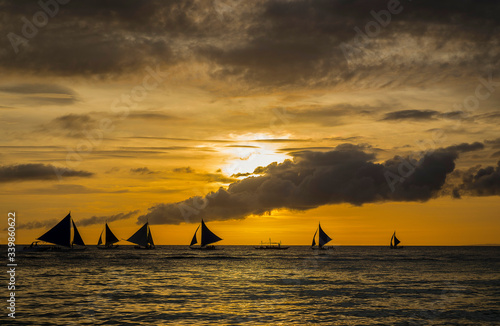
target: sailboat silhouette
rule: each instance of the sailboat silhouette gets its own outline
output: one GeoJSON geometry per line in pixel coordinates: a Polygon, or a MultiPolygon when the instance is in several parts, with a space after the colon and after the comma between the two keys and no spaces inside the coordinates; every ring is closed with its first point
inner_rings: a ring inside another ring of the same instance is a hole
{"type": "Polygon", "coordinates": [[[155,249],[155,245],[152,236],[148,221],[141,228],[128,239],[126,240],[128,241],[136,244],[135,249],[155,249]]]}
{"type": "Polygon", "coordinates": [[[65,217],[57,224],[51,229],[37,239],[42,241],[56,245],[56,246],[50,248],[50,250],[61,251],[77,251],[86,250],[85,244],[72,218],[70,212],[66,217],[65,217]]]}
{"type": "Polygon", "coordinates": [[[189,248],[195,250],[212,250],[216,249],[214,245],[210,244],[223,240],[215,234],[210,230],[207,227],[202,218],[200,226],[199,225],[197,229],[196,230],[190,243],[189,248]],[[201,241],[200,246],[195,246],[198,242],[196,236],[201,225],[201,229],[200,233],[201,233],[200,239],[201,241]]]}
{"type": "Polygon", "coordinates": [[[400,249],[404,247],[402,246],[398,246],[398,245],[400,242],[400,240],[396,238],[395,230],[391,238],[390,244],[390,248],[393,249],[400,249]]]}
{"type": "Polygon", "coordinates": [[[330,247],[325,247],[326,244],[332,240],[323,230],[321,227],[320,222],[318,228],[316,231],[313,237],[312,242],[311,249],[316,250],[326,250],[332,248],[330,247]],[[315,240],[316,236],[319,232],[318,239],[318,246],[316,246],[316,242],[315,240]]]}
{"type": "Polygon", "coordinates": [[[105,229],[102,231],[97,244],[97,248],[100,249],[117,249],[119,245],[115,245],[113,244],[119,241],[119,240],[113,233],[110,229],[107,223],[105,225],[105,229]],[[103,239],[103,234],[104,236],[104,242],[103,239]]]}

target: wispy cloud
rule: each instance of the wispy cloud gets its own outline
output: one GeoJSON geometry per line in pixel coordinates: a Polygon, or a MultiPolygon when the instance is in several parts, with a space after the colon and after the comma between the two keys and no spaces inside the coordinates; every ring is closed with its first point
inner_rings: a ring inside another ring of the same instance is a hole
{"type": "MultiPolygon", "coordinates": [[[[139,210],[135,210],[127,213],[122,213],[106,216],[93,216],[89,218],[83,219],[75,219],[75,223],[79,226],[87,226],[91,225],[109,223],[114,221],[128,219],[138,215],[139,210]]],[[[17,226],[19,229],[26,230],[44,228],[50,228],[57,224],[61,219],[49,219],[51,220],[39,221],[31,221],[27,223],[22,223],[17,226]]]]}
{"type": "Polygon", "coordinates": [[[415,121],[422,120],[431,120],[435,118],[439,113],[439,112],[431,110],[400,110],[402,111],[397,111],[386,113],[382,120],[417,120],[415,121]]]}
{"type": "Polygon", "coordinates": [[[51,104],[56,105],[69,105],[79,101],[79,99],[75,91],[68,87],[55,84],[33,84],[25,83],[23,84],[14,84],[0,85],[0,92],[12,94],[19,96],[15,100],[15,101],[28,104],[49,105],[51,104]]]}
{"type": "Polygon", "coordinates": [[[63,135],[67,137],[78,138],[84,137],[86,132],[89,132],[94,129],[98,127],[98,121],[89,114],[68,114],[66,115],[60,116],[52,120],[48,123],[44,124],[40,127],[40,131],[53,134],[59,135],[63,135]]]}
{"type": "Polygon", "coordinates": [[[130,171],[132,174],[147,175],[160,173],[157,171],[152,171],[147,167],[141,167],[139,168],[134,168],[130,169],[130,171]]]}
{"type": "Polygon", "coordinates": [[[75,222],[80,226],[86,226],[98,224],[103,224],[106,222],[110,223],[114,221],[128,219],[138,215],[139,211],[140,210],[134,210],[136,211],[131,211],[127,213],[121,213],[112,215],[104,216],[93,216],[89,218],[78,220],[75,222]]]}
{"type": "Polygon", "coordinates": [[[50,164],[29,163],[27,164],[19,164],[0,166],[0,183],[20,181],[41,180],[57,180],[61,177],[65,178],[72,177],[89,177],[93,176],[93,173],[81,170],[75,170],[68,168],[62,168],[56,167],[50,164]]]}
{"type": "Polygon", "coordinates": [[[176,173],[192,173],[196,172],[192,168],[188,166],[189,167],[181,167],[173,169],[173,172],[176,173]]]}

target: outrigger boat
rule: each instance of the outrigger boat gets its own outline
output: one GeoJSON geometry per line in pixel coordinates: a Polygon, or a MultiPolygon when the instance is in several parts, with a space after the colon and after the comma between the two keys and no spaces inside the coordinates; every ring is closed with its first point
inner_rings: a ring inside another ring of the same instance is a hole
{"type": "Polygon", "coordinates": [[[398,240],[395,234],[395,230],[391,238],[390,245],[390,249],[400,249],[405,248],[402,246],[398,246],[398,245],[400,242],[400,240],[398,240]]]}
{"type": "Polygon", "coordinates": [[[25,246],[23,249],[23,251],[32,252],[42,252],[47,251],[51,249],[51,246],[44,245],[40,245],[38,244],[42,241],[33,241],[30,246],[25,246]]]}
{"type": "Polygon", "coordinates": [[[316,250],[327,250],[332,248],[330,247],[325,247],[326,244],[332,240],[322,229],[320,223],[313,237],[312,242],[311,249],[316,250]],[[318,239],[318,244],[316,247],[316,242],[315,240],[316,236],[319,232],[318,239]]]}
{"type": "Polygon", "coordinates": [[[70,212],[69,214],[51,229],[37,239],[38,240],[56,245],[54,246],[38,246],[38,241],[33,242],[30,247],[25,247],[25,251],[48,251],[46,250],[55,251],[82,251],[87,249],[83,240],[76,226],[74,221],[71,217],[70,212]]]}
{"type": "Polygon", "coordinates": [[[116,249],[120,246],[113,244],[120,241],[119,240],[113,233],[110,229],[107,223],[105,225],[105,229],[102,231],[97,244],[97,248],[100,249],[104,250],[109,249],[116,249]],[[104,237],[105,241],[104,242],[103,239],[103,235],[104,233],[104,237]]]}
{"type": "Polygon", "coordinates": [[[196,230],[194,234],[191,242],[189,246],[190,249],[195,250],[215,250],[216,248],[215,246],[210,244],[223,240],[215,234],[210,230],[209,230],[202,219],[201,223],[196,230]],[[193,246],[198,243],[196,236],[201,225],[200,238],[200,242],[201,240],[200,246],[193,246]]]}
{"type": "Polygon", "coordinates": [[[261,241],[261,245],[258,247],[254,247],[255,249],[264,250],[285,250],[289,248],[288,246],[281,246],[281,241],[279,242],[272,242],[270,237],[269,242],[269,244],[265,243],[261,241]]]}
{"type": "Polygon", "coordinates": [[[135,249],[141,249],[146,250],[155,249],[155,245],[152,236],[150,228],[148,222],[146,222],[142,227],[127,240],[128,241],[136,244],[135,249]]]}

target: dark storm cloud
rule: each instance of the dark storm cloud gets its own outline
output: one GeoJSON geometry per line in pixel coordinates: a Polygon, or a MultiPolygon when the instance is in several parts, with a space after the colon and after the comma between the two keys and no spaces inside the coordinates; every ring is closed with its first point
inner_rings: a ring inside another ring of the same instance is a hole
{"type": "MultiPolygon", "coordinates": [[[[0,66],[6,71],[27,71],[33,73],[63,75],[81,75],[98,74],[105,77],[141,71],[148,65],[157,64],[164,66],[195,60],[207,63],[213,77],[239,77],[253,85],[335,85],[347,81],[363,87],[363,80],[379,72],[393,73],[395,67],[407,67],[408,76],[417,74],[402,80],[409,85],[430,82],[429,76],[445,78],[460,72],[461,76],[476,75],[485,62],[498,62],[495,40],[499,27],[500,4],[496,2],[476,1],[401,1],[402,13],[391,16],[391,23],[367,44],[364,50],[376,56],[366,55],[356,70],[350,70],[340,44],[353,40],[356,35],[355,26],[363,30],[368,22],[375,21],[370,12],[387,9],[387,1],[296,0],[292,1],[263,0],[254,2],[212,1],[94,1],[72,1],[65,5],[60,5],[59,12],[23,44],[19,45],[17,55],[7,36],[1,39],[0,66]],[[405,40],[413,40],[422,53],[416,60],[405,52],[405,40]]],[[[23,17],[29,19],[41,9],[37,2],[0,1],[2,19],[1,34],[15,33],[22,37],[23,17]]],[[[387,80],[377,86],[394,86],[395,80],[387,80]]]]}
{"type": "Polygon", "coordinates": [[[13,33],[26,39],[26,44],[17,45],[17,54],[8,37],[3,37],[1,45],[4,50],[0,56],[0,66],[7,70],[15,70],[62,75],[83,75],[92,74],[115,75],[138,70],[149,64],[171,62],[174,57],[167,40],[157,36],[162,27],[174,26],[175,22],[179,23],[179,29],[188,25],[177,18],[185,15],[181,10],[190,4],[185,4],[133,1],[92,1],[84,2],[72,1],[66,5],[60,5],[57,14],[49,20],[46,26],[37,29],[32,37],[28,37],[21,32],[25,23],[20,18],[25,17],[30,20],[34,14],[42,10],[37,2],[2,1],[0,5],[3,20],[2,35],[13,33]]]}
{"type": "Polygon", "coordinates": [[[470,144],[468,143],[464,143],[447,147],[446,150],[460,152],[458,153],[462,153],[474,151],[484,149],[484,144],[479,142],[475,142],[470,144]]]}
{"type": "Polygon", "coordinates": [[[458,2],[446,1],[437,3],[429,1],[401,2],[404,11],[398,15],[392,15],[391,23],[361,47],[362,57],[356,69],[350,70],[340,46],[345,42],[351,42],[356,37],[355,26],[363,31],[367,23],[376,21],[370,12],[387,9],[387,1],[305,1],[264,1],[262,13],[254,18],[255,24],[250,27],[252,38],[235,46],[201,46],[200,54],[220,66],[214,76],[235,75],[256,83],[291,84],[324,84],[333,85],[348,81],[361,88],[365,84],[360,81],[381,72],[392,74],[394,68],[406,67],[407,72],[422,78],[398,76],[384,82],[371,83],[370,87],[379,86],[429,84],[432,78],[445,78],[459,70],[464,75],[477,74],[478,69],[469,69],[497,60],[497,56],[486,51],[498,47],[493,44],[499,23],[500,5],[492,2],[479,4],[473,1],[458,2]],[[484,49],[475,56],[461,55],[451,58],[444,63],[438,54],[440,51],[466,54],[470,49],[484,49]],[[409,39],[421,44],[414,48],[423,52],[415,57],[408,57],[404,41],[409,39]],[[475,45],[463,46],[464,39],[475,45]],[[423,42],[424,37],[433,41],[423,42]]]}
{"type": "Polygon", "coordinates": [[[471,169],[464,173],[462,184],[455,188],[453,193],[455,197],[459,197],[461,195],[484,196],[496,196],[500,195],[500,160],[496,167],[490,166],[478,169],[471,169]]]}
{"type": "Polygon", "coordinates": [[[156,224],[178,224],[182,222],[193,222],[203,218],[211,220],[241,219],[252,214],[260,215],[276,209],[307,210],[323,205],[345,203],[360,205],[366,203],[390,201],[425,201],[437,197],[445,182],[447,175],[453,171],[460,151],[464,149],[464,145],[436,150],[425,154],[417,164],[407,166],[412,159],[397,156],[382,163],[374,163],[375,155],[364,151],[358,146],[350,144],[343,144],[328,152],[305,151],[294,154],[294,159],[258,168],[254,173],[259,175],[234,182],[227,188],[222,188],[203,197],[198,196],[176,203],[159,204],[150,208],[147,214],[139,217],[138,223],[146,221],[156,224]],[[391,176],[404,176],[404,180],[391,184],[391,176]]]}
{"type": "Polygon", "coordinates": [[[20,164],[0,166],[0,183],[20,181],[39,180],[58,180],[60,176],[66,178],[69,177],[91,177],[93,173],[85,171],[66,168],[60,168],[47,164],[48,165],[35,163],[36,164],[20,164]]]}

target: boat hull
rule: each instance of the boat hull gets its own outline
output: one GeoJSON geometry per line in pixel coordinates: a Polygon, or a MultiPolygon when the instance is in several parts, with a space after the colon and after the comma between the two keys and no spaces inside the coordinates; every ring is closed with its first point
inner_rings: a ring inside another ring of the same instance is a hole
{"type": "Polygon", "coordinates": [[[25,247],[24,246],[23,251],[28,252],[42,252],[49,251],[50,249],[50,247],[25,247]]]}
{"type": "Polygon", "coordinates": [[[332,250],[335,248],[329,247],[311,247],[312,250],[332,250]]]}
{"type": "Polygon", "coordinates": [[[139,246],[134,246],[134,249],[141,250],[151,250],[155,249],[155,246],[149,246],[145,247],[139,246]]]}
{"type": "Polygon", "coordinates": [[[84,251],[88,249],[87,247],[76,248],[58,247],[52,247],[48,250],[50,251],[61,252],[77,252],[84,251]]]}
{"type": "Polygon", "coordinates": [[[272,247],[266,246],[264,247],[253,247],[257,250],[285,250],[289,248],[290,247],[272,247]]]}
{"type": "Polygon", "coordinates": [[[110,246],[97,246],[97,249],[104,250],[118,249],[120,247],[117,245],[112,245],[110,246]]]}

